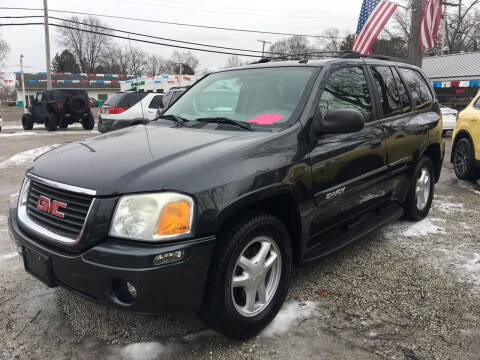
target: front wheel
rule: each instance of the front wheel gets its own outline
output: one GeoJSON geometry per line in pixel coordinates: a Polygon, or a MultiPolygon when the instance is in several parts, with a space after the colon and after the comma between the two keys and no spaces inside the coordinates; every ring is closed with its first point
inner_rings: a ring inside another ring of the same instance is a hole
{"type": "Polygon", "coordinates": [[[81,121],[82,125],[85,130],[92,130],[94,127],[94,118],[92,114],[93,113],[88,113],[87,117],[82,119],[81,121]]]}
{"type": "Polygon", "coordinates": [[[418,221],[426,217],[430,210],[434,194],[435,180],[435,175],[433,163],[429,157],[423,156],[418,162],[415,168],[406,202],[405,203],[405,215],[407,219],[418,221]]]}
{"type": "Polygon", "coordinates": [[[291,277],[292,261],[292,253],[289,235],[284,225],[276,218],[266,213],[253,213],[244,216],[239,220],[231,225],[220,235],[210,271],[203,305],[200,316],[206,325],[230,338],[237,339],[245,339],[256,335],[270,323],[277,314],[281,307],[287,294],[291,277]]]}
{"type": "Polygon", "coordinates": [[[33,118],[31,114],[23,114],[22,119],[22,126],[24,130],[32,130],[33,128],[33,118]]]}
{"type": "Polygon", "coordinates": [[[461,138],[455,145],[453,149],[453,163],[454,171],[456,175],[459,179],[465,180],[476,181],[479,177],[479,171],[475,165],[474,149],[470,141],[466,138],[461,138]]]}

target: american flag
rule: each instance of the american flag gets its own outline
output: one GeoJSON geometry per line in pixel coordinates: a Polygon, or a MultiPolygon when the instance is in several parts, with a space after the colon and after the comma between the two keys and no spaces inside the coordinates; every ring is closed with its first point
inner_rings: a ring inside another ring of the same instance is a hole
{"type": "Polygon", "coordinates": [[[353,51],[359,52],[363,54],[370,54],[372,51],[372,47],[374,42],[382,30],[389,19],[397,8],[397,4],[388,1],[380,0],[364,0],[362,6],[353,47],[353,51]]]}
{"type": "Polygon", "coordinates": [[[420,43],[422,49],[429,49],[433,48],[435,44],[439,42],[438,33],[441,21],[442,13],[442,0],[428,0],[424,8],[422,18],[420,34],[420,43]]]}

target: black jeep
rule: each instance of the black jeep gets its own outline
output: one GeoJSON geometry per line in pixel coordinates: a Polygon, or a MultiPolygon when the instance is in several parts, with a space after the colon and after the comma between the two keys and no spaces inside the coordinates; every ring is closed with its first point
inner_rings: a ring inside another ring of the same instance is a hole
{"type": "Polygon", "coordinates": [[[57,130],[57,126],[61,129],[66,129],[69,125],[79,121],[85,130],[92,130],[94,127],[94,118],[90,108],[91,107],[90,100],[86,91],[75,89],[55,89],[38,92],[33,102],[28,108],[31,114],[24,114],[22,117],[22,125],[25,130],[31,130],[34,123],[43,123],[48,131],[53,131],[57,130]]]}
{"type": "Polygon", "coordinates": [[[444,157],[440,108],[431,84],[419,68],[403,63],[350,54],[338,58],[310,61],[265,62],[209,74],[185,92],[158,120],[66,145],[39,157],[28,171],[21,188],[18,205],[10,210],[9,225],[11,237],[23,256],[26,270],[50,286],[63,286],[89,299],[132,312],[198,311],[205,324],[232,338],[245,338],[257,334],[277,315],[287,294],[294,265],[304,265],[333,253],[371,231],[402,216],[417,222],[428,215],[444,157]]]}

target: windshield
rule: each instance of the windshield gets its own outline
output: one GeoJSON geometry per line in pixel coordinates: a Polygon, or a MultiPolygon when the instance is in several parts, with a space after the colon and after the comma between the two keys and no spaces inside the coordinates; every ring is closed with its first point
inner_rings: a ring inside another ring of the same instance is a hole
{"type": "Polygon", "coordinates": [[[262,68],[221,72],[210,75],[194,86],[166,111],[163,116],[176,116],[189,121],[221,118],[248,123],[256,130],[261,129],[271,130],[284,128],[298,105],[309,80],[316,69],[311,67],[279,67],[277,68],[262,68]]]}

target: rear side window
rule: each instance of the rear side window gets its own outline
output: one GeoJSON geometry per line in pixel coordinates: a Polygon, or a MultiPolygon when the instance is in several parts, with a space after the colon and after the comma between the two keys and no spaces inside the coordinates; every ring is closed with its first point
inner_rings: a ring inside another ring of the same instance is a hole
{"type": "Polygon", "coordinates": [[[169,106],[170,100],[172,98],[173,94],[173,92],[170,92],[168,93],[163,97],[162,102],[163,103],[163,107],[165,107],[165,108],[169,106]]]}
{"type": "Polygon", "coordinates": [[[404,68],[400,68],[400,71],[404,78],[407,86],[412,96],[415,101],[415,106],[416,110],[420,110],[429,107],[433,101],[433,97],[428,85],[422,75],[418,71],[404,68]]]}
{"type": "Polygon", "coordinates": [[[372,71],[376,89],[381,105],[383,112],[383,117],[389,117],[397,115],[402,113],[402,104],[399,93],[394,76],[390,67],[384,66],[376,66],[372,67],[372,71]]]}
{"type": "Polygon", "coordinates": [[[146,93],[121,93],[114,96],[109,100],[108,101],[108,105],[110,106],[117,107],[130,107],[135,105],[136,104],[148,94],[146,93]]]}
{"type": "Polygon", "coordinates": [[[480,98],[478,98],[474,104],[474,107],[479,108],[480,108],[480,98]]]}
{"type": "Polygon", "coordinates": [[[363,69],[360,67],[347,67],[335,71],[330,76],[320,99],[319,105],[322,116],[325,116],[327,112],[331,110],[350,109],[357,110],[363,114],[365,122],[369,122],[373,120],[373,116],[371,98],[363,69]]]}
{"type": "Polygon", "coordinates": [[[155,96],[154,96],[149,105],[149,108],[154,109],[158,109],[162,107],[163,107],[162,98],[164,97],[161,95],[157,95],[155,96]]]}

